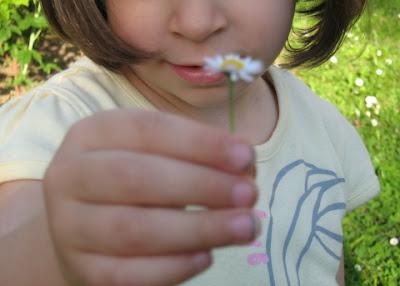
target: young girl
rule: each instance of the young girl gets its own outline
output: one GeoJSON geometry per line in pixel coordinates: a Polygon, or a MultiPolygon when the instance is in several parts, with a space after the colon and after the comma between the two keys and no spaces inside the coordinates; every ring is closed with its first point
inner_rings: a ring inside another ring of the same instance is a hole
{"type": "Polygon", "coordinates": [[[319,1],[267,0],[97,0],[41,0],[50,23],[58,33],[82,49],[87,56],[26,95],[9,101],[0,110],[0,285],[58,285],[216,285],[343,285],[343,234],[341,224],[344,214],[378,194],[379,185],[365,147],[354,129],[334,107],[314,94],[306,85],[282,67],[317,66],[329,58],[338,47],[345,32],[363,11],[365,0],[323,0],[319,1]],[[206,76],[200,67],[205,57],[236,52],[263,60],[266,72],[251,83],[241,82],[236,85],[236,135],[228,133],[228,87],[225,81],[206,76]],[[293,55],[281,68],[272,64],[288,40],[296,7],[317,20],[301,37],[302,46],[285,48],[293,55]],[[255,165],[258,172],[255,181],[250,174],[255,165]]]}

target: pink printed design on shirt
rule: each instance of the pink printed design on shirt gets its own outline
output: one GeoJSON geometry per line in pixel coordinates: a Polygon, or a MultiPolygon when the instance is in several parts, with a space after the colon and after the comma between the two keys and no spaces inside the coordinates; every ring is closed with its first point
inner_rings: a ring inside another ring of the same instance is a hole
{"type": "MultiPolygon", "coordinates": [[[[251,266],[256,266],[262,264],[267,264],[269,261],[269,256],[265,253],[262,252],[258,253],[253,253],[248,255],[247,260],[248,264],[251,266]]],[[[265,211],[260,210],[256,209],[255,212],[256,216],[261,219],[266,219],[267,215],[265,211]]],[[[263,246],[261,241],[255,241],[248,245],[250,246],[260,248],[263,246]]]]}
{"type": "Polygon", "coordinates": [[[250,246],[257,247],[261,247],[262,245],[263,244],[259,241],[255,241],[250,244],[248,245],[250,246]]]}
{"type": "Polygon", "coordinates": [[[247,260],[249,265],[254,266],[258,265],[262,263],[262,264],[266,264],[269,262],[269,258],[267,254],[263,253],[257,253],[249,255],[247,260]]]}
{"type": "Polygon", "coordinates": [[[266,219],[267,217],[267,216],[266,212],[261,210],[255,209],[255,213],[258,218],[262,219],[266,219]]]}

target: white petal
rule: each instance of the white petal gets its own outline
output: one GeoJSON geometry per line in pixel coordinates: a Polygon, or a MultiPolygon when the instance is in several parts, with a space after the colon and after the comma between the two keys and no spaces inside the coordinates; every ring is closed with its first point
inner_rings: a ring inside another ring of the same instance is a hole
{"type": "Polygon", "coordinates": [[[220,69],[216,67],[209,66],[205,66],[204,69],[206,71],[210,73],[216,73],[220,72],[220,69]]]}
{"type": "Polygon", "coordinates": [[[218,55],[215,57],[215,61],[220,65],[224,62],[224,57],[222,55],[218,55]]]}
{"type": "Polygon", "coordinates": [[[211,64],[212,63],[214,64],[219,62],[219,58],[217,57],[212,57],[214,58],[208,57],[207,57],[203,60],[206,62],[211,64]]]}
{"type": "Polygon", "coordinates": [[[253,59],[249,56],[247,56],[243,59],[241,60],[246,64],[244,65],[249,65],[252,61],[253,63],[253,59]]]}
{"type": "Polygon", "coordinates": [[[231,81],[235,82],[239,80],[239,77],[237,73],[233,72],[230,74],[230,77],[231,81]]]}
{"type": "Polygon", "coordinates": [[[250,72],[250,73],[257,74],[262,72],[263,70],[263,64],[261,62],[257,61],[252,61],[247,65],[246,70],[250,72]]]}
{"type": "Polygon", "coordinates": [[[242,61],[240,57],[240,55],[236,54],[230,54],[226,56],[225,59],[226,60],[242,61]]]}
{"type": "Polygon", "coordinates": [[[240,72],[239,74],[241,79],[245,80],[247,82],[251,82],[255,79],[253,77],[246,72],[240,72]]]}
{"type": "Polygon", "coordinates": [[[212,58],[208,57],[204,58],[204,63],[205,61],[204,68],[207,70],[213,72],[220,72],[221,70],[221,66],[223,62],[223,60],[222,56],[218,55],[216,57],[212,58]]]}
{"type": "Polygon", "coordinates": [[[399,243],[399,239],[396,237],[394,237],[390,239],[390,244],[393,246],[397,246],[399,243]]]}

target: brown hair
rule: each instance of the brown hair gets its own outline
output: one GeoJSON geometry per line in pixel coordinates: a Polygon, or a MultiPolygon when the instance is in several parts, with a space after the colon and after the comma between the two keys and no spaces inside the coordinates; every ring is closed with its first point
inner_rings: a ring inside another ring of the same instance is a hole
{"type": "MultiPolygon", "coordinates": [[[[77,46],[90,58],[95,62],[112,70],[116,70],[127,63],[137,63],[145,59],[152,58],[152,55],[132,48],[118,37],[107,24],[107,15],[103,0],[40,0],[47,18],[51,26],[61,37],[77,46]]],[[[292,33],[295,37],[294,40],[298,47],[294,46],[289,39],[284,46],[287,53],[284,57],[286,61],[280,65],[285,68],[306,67],[315,67],[327,61],[339,48],[346,32],[358,19],[364,10],[367,0],[296,0],[296,13],[301,16],[310,19],[308,26],[301,28],[292,27],[292,33]]]]}
{"type": "Polygon", "coordinates": [[[287,68],[301,67],[315,67],[320,65],[329,59],[340,47],[346,32],[355,24],[362,14],[367,4],[367,0],[296,0],[296,12],[299,16],[304,18],[307,22],[306,27],[300,28],[292,27],[292,34],[294,37],[294,43],[300,45],[296,48],[289,39],[286,43],[284,48],[288,53],[284,58],[288,61],[280,66],[287,68]]]}

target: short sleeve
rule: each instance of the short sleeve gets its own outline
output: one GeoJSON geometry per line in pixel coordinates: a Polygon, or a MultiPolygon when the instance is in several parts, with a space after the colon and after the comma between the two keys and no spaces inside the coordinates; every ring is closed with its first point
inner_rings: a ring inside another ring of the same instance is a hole
{"type": "Polygon", "coordinates": [[[343,164],[347,185],[347,212],[365,203],[377,195],[380,190],[380,184],[371,161],[370,156],[361,138],[354,127],[347,122],[345,129],[348,136],[345,139],[345,148],[343,156],[343,164]]]}
{"type": "Polygon", "coordinates": [[[325,123],[329,131],[332,141],[335,146],[345,178],[346,192],[346,210],[350,211],[363,204],[364,204],[378,194],[380,190],[380,186],[379,181],[372,164],[370,156],[362,140],[355,127],[344,117],[343,117],[335,107],[330,106],[328,113],[331,115],[325,123]]]}
{"type": "Polygon", "coordinates": [[[67,96],[63,95],[55,94],[49,91],[39,89],[39,88],[23,96],[14,98],[0,107],[0,183],[21,179],[42,179],[46,169],[66,133],[72,124],[84,116],[83,114],[70,103],[67,96]]]}

